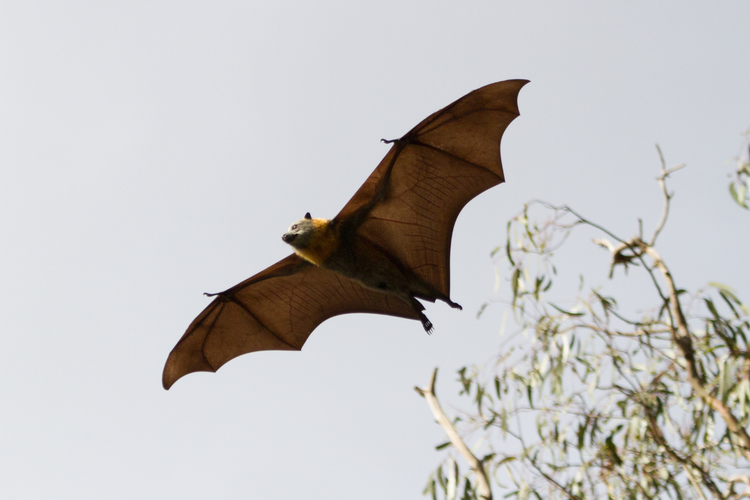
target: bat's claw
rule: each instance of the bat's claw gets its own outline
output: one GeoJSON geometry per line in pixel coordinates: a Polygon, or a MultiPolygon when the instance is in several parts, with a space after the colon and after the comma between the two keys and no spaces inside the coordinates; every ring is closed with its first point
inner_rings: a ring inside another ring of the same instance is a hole
{"type": "Polygon", "coordinates": [[[400,139],[385,140],[387,139],[382,138],[381,141],[382,142],[387,144],[391,144],[396,142],[400,139]]]}
{"type": "Polygon", "coordinates": [[[449,306],[455,309],[461,310],[463,309],[461,305],[452,301],[446,297],[444,300],[449,306]]]}
{"type": "Polygon", "coordinates": [[[428,334],[429,335],[431,335],[434,330],[433,324],[431,322],[424,314],[420,313],[420,318],[419,318],[423,326],[423,327],[428,334]]]}

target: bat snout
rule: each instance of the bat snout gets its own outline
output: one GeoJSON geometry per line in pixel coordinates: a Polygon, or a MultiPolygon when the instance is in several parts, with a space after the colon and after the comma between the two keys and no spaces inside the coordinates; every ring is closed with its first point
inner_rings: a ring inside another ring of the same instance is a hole
{"type": "Polygon", "coordinates": [[[287,243],[291,243],[297,236],[297,234],[291,233],[284,233],[286,234],[282,235],[282,240],[287,243]]]}

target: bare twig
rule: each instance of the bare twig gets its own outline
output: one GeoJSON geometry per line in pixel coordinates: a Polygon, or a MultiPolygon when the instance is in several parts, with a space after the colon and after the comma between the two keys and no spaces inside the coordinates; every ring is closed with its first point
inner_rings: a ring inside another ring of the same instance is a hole
{"type": "Polygon", "coordinates": [[[658,236],[665,224],[668,216],[670,205],[670,201],[673,195],[668,192],[665,180],[670,174],[686,166],[685,164],[681,164],[668,170],[661,150],[658,144],[656,146],[661,162],[661,168],[660,175],[657,179],[662,189],[665,200],[664,208],[661,219],[656,228],[648,245],[652,247],[655,243],[658,236]]]}
{"type": "Polygon", "coordinates": [[[531,464],[538,472],[541,476],[558,489],[570,500],[580,500],[580,497],[577,496],[566,490],[561,484],[556,481],[550,476],[543,471],[536,463],[532,458],[531,464]]]}
{"type": "Polygon", "coordinates": [[[567,205],[560,207],[551,204],[541,200],[535,200],[533,201],[553,210],[566,211],[578,218],[581,223],[588,225],[597,229],[608,235],[615,240],[626,245],[627,248],[631,250],[636,258],[641,262],[651,278],[658,293],[664,302],[666,302],[667,298],[662,291],[657,279],[652,269],[647,266],[642,253],[638,252],[638,245],[633,245],[632,240],[628,242],[620,238],[602,226],[588,220],[567,205]]]}
{"type": "Polygon", "coordinates": [[[469,450],[441,408],[435,393],[435,383],[438,369],[436,368],[432,374],[428,388],[423,388],[415,387],[415,390],[426,399],[436,421],[442,426],[448,437],[451,443],[460,453],[475,473],[478,490],[480,497],[485,500],[492,500],[492,494],[487,475],[482,462],[469,450]]]}

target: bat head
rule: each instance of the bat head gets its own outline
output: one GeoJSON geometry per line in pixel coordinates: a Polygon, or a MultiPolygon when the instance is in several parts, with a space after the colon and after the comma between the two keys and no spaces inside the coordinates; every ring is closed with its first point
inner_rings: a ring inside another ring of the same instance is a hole
{"type": "Polygon", "coordinates": [[[309,212],[308,211],[303,219],[298,220],[291,225],[286,233],[282,236],[282,240],[295,248],[304,248],[308,246],[312,239],[315,228],[313,221],[309,212]]]}

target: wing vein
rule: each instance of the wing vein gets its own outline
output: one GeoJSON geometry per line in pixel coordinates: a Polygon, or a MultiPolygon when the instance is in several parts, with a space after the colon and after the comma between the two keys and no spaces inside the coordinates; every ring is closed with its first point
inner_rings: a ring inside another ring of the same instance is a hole
{"type": "MultiPolygon", "coordinates": [[[[487,172],[491,174],[497,178],[502,182],[504,180],[503,177],[490,170],[486,167],[455,155],[454,154],[429,144],[427,144],[415,139],[415,140],[410,141],[408,145],[420,146],[429,149],[442,153],[468,165],[482,170],[487,172]]],[[[499,143],[498,146],[499,149],[499,143]]]]}
{"type": "Polygon", "coordinates": [[[301,350],[301,348],[293,345],[286,341],[282,338],[275,332],[262,322],[251,312],[249,308],[240,302],[233,297],[228,298],[235,304],[237,305],[245,312],[279,340],[283,343],[297,350],[301,350]]]}

